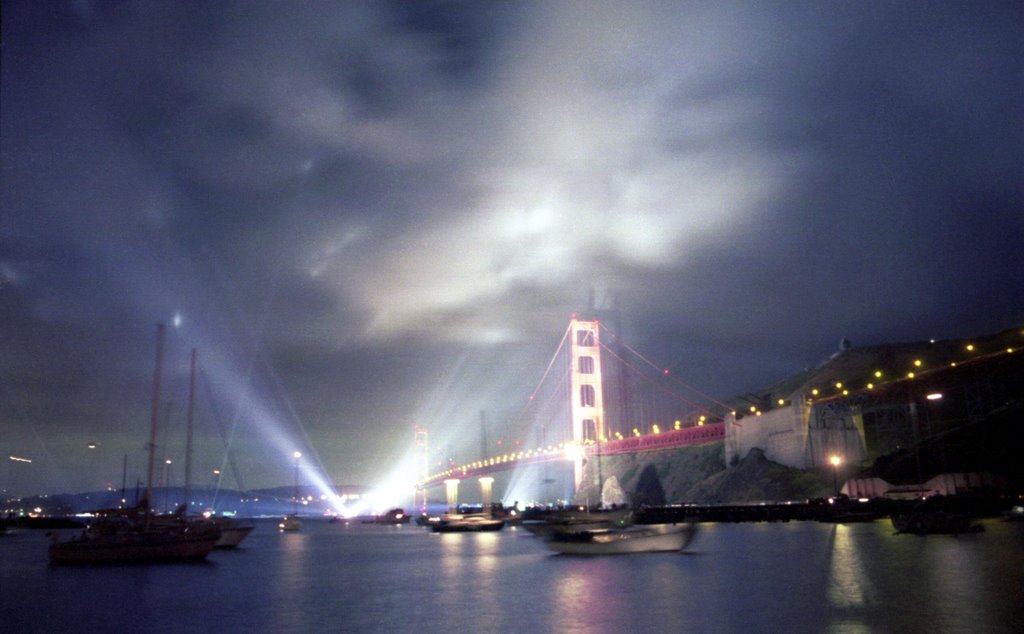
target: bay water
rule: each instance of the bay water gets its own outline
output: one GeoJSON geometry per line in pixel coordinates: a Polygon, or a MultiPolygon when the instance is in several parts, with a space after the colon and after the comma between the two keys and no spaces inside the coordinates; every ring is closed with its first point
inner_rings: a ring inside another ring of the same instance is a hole
{"type": "Polygon", "coordinates": [[[508,528],[496,533],[436,534],[414,526],[383,526],[307,520],[299,533],[279,533],[275,520],[258,520],[256,529],[238,550],[214,551],[204,562],[175,564],[56,566],[47,563],[45,531],[15,531],[0,537],[0,632],[19,632],[531,632],[1024,632],[1024,523],[983,520],[984,532],[955,536],[896,535],[888,520],[842,525],[807,522],[700,525],[697,537],[685,552],[583,558],[550,554],[541,542],[522,529],[508,528]]]}

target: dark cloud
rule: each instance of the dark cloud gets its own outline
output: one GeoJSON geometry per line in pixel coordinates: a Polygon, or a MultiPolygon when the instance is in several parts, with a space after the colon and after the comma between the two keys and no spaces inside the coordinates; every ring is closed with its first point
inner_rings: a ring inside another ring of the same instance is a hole
{"type": "MultiPolygon", "coordinates": [[[[843,335],[859,343],[971,335],[1024,323],[1013,280],[1024,279],[1024,161],[1022,12],[1016,3],[751,3],[597,5],[490,3],[48,3],[4,2],[0,296],[5,325],[0,379],[10,451],[44,456],[30,474],[9,474],[12,488],[100,485],[97,469],[141,448],[148,409],[154,323],[182,316],[182,326],[169,334],[168,395],[181,402],[189,347],[198,347],[210,383],[207,416],[234,430],[249,485],[273,484],[289,475],[291,447],[308,442],[330,480],[365,481],[409,448],[413,421],[425,424],[448,452],[474,446],[479,410],[511,420],[556,346],[570,312],[616,305],[615,328],[636,347],[719,398],[771,383],[828,355],[843,335]],[[92,439],[101,444],[86,460],[80,448],[92,439]]],[[[204,460],[217,461],[224,442],[208,428],[204,460]]]]}

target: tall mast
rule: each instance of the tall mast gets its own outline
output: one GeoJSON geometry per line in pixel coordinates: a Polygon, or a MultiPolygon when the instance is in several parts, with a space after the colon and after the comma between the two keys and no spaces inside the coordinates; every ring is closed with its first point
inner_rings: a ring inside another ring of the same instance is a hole
{"type": "Polygon", "coordinates": [[[195,387],[196,363],[197,356],[196,349],[193,348],[191,356],[190,375],[187,416],[186,462],[185,467],[185,516],[187,516],[190,503],[191,489],[192,444],[193,432],[194,391],[195,387]]]}
{"type": "Polygon", "coordinates": [[[147,447],[148,451],[148,464],[145,500],[145,528],[149,529],[152,505],[152,485],[155,455],[157,427],[158,423],[161,379],[161,371],[164,335],[164,324],[158,324],[157,335],[156,357],[153,386],[150,439],[147,447]]]}

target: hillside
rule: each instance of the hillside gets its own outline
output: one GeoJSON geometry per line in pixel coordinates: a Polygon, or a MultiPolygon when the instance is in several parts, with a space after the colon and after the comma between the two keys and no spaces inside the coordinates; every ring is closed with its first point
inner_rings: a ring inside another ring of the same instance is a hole
{"type": "MultiPolygon", "coordinates": [[[[874,407],[903,408],[910,393],[905,376],[908,368],[917,369],[917,380],[928,379],[929,385],[943,385],[946,392],[942,413],[925,419],[928,426],[918,444],[879,441],[874,419],[866,416],[865,427],[875,451],[865,464],[845,466],[839,480],[877,476],[894,484],[922,482],[937,474],[952,472],[992,472],[1024,487],[1024,463],[1019,458],[1024,444],[1024,331],[1018,327],[992,335],[969,339],[892,344],[858,348],[847,345],[813,369],[793,375],[764,390],[736,397],[729,402],[738,409],[754,404],[768,410],[776,400],[842,382],[854,389],[863,389],[877,372],[893,380],[873,386],[874,407]]],[[[600,497],[597,487],[598,469],[603,480],[614,476],[632,503],[719,503],[798,500],[829,496],[834,490],[831,470],[799,470],[771,462],[761,450],[753,449],[734,467],[726,470],[723,442],[698,446],[610,456],[588,462],[576,501],[597,501],[600,497]]]]}

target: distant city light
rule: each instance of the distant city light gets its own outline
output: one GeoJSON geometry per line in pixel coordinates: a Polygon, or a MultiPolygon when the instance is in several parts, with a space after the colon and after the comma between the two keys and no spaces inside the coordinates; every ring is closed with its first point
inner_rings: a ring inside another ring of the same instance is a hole
{"type": "Polygon", "coordinates": [[[874,374],[875,377],[877,378],[881,378],[882,376],[882,371],[880,370],[876,370],[874,374]]]}
{"type": "Polygon", "coordinates": [[[974,346],[973,344],[969,344],[966,346],[966,350],[969,351],[969,352],[974,350],[974,346]]]}

